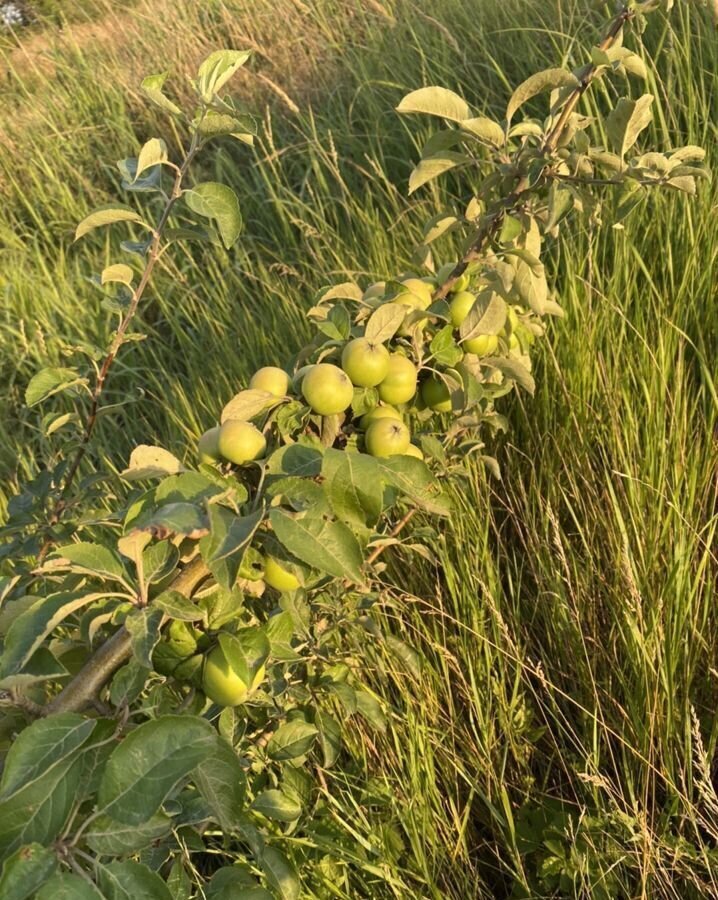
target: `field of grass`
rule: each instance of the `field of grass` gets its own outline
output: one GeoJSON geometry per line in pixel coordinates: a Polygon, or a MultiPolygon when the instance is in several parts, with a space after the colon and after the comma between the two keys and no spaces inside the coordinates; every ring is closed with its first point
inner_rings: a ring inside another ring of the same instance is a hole
{"type": "MultiPolygon", "coordinates": [[[[512,431],[496,450],[504,477],[494,482],[479,467],[456,500],[459,512],[442,530],[434,563],[399,548],[390,559],[395,582],[406,587],[385,604],[388,627],[415,650],[423,665],[400,665],[390,642],[355,649],[392,712],[386,736],[356,734],[357,771],[334,775],[325,801],[335,810],[337,834],[357,844],[340,888],[318,873],[306,896],[355,898],[718,898],[718,802],[715,759],[718,740],[718,304],[718,194],[706,183],[694,199],[673,195],[650,198],[619,230],[610,228],[610,198],[601,225],[571,224],[552,253],[552,274],[566,317],[554,323],[539,360],[536,395],[505,404],[512,431]],[[364,767],[372,780],[358,788],[364,767]]],[[[254,47],[257,56],[236,92],[263,115],[260,141],[252,154],[229,143],[203,159],[196,176],[230,182],[240,193],[247,234],[236,249],[169,253],[139,318],[148,339],[127,349],[113,375],[110,396],[128,404],[98,427],[95,464],[119,469],[136,443],[160,443],[182,457],[254,367],[286,361],[308,334],[302,315],[320,286],[350,278],[373,279],[407,269],[424,220],[450,195],[451,182],[406,201],[406,180],[423,135],[392,111],[406,90],[432,82],[460,91],[476,109],[500,117],[511,88],[538,68],[582,62],[602,17],[581,0],[221,0],[118,4],[100,0],[64,29],[35,30],[0,43],[0,200],[0,377],[4,396],[0,432],[0,502],[52,452],[35,411],[22,408],[23,389],[37,368],[72,358],[83,343],[104,343],[110,322],[88,277],[115,258],[116,247],[97,238],[72,246],[73,226],[92,206],[117,196],[115,160],[129,155],[161,126],[137,90],[141,76],[171,67],[177,86],[209,49],[221,46],[254,47]]],[[[704,145],[714,168],[718,160],[718,39],[707,9],[678,3],[669,21],[660,15],[642,38],[658,112],[649,139],[652,146],[704,145]]],[[[584,108],[612,99],[602,86],[584,108]]]]}

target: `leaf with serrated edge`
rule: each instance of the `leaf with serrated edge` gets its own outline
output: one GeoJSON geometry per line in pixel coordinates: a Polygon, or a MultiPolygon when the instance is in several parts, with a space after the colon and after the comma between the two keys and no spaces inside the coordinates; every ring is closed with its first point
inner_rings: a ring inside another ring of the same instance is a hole
{"type": "Polygon", "coordinates": [[[470,118],[471,112],[467,103],[455,93],[445,88],[438,86],[430,86],[413,91],[405,96],[396,108],[397,112],[411,114],[415,113],[432,115],[457,122],[461,122],[470,118]]]}
{"type": "Polygon", "coordinates": [[[391,339],[400,327],[406,315],[406,307],[397,303],[385,303],[378,307],[371,315],[366,325],[364,337],[372,344],[382,344],[391,339]]]}
{"type": "Polygon", "coordinates": [[[534,74],[528,78],[517,87],[511,97],[507,106],[506,116],[507,122],[510,122],[517,110],[526,102],[541,93],[558,87],[577,86],[578,82],[575,75],[562,68],[552,68],[534,74]]]}
{"type": "Polygon", "coordinates": [[[195,767],[215,751],[217,736],[210,723],[202,718],[185,715],[169,715],[138,725],[113,751],[104,770],[98,794],[98,808],[124,824],[140,824],[152,818],[175,785],[190,774],[195,767]]]}

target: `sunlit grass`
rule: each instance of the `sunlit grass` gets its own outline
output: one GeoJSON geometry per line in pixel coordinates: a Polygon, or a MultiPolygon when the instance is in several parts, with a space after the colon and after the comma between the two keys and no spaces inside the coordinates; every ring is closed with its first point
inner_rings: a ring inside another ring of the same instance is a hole
{"type": "MultiPolygon", "coordinates": [[[[539,896],[681,898],[716,897],[717,800],[711,781],[718,732],[716,652],[718,437],[717,201],[714,188],[703,184],[698,198],[654,196],[618,230],[610,229],[610,199],[599,227],[571,222],[553,255],[551,271],[567,317],[554,323],[538,362],[536,397],[516,397],[505,406],[513,430],[497,451],[504,477],[497,483],[479,469],[455,496],[458,513],[440,528],[434,565],[408,550],[394,552],[390,573],[404,590],[387,595],[384,612],[393,632],[426,659],[421,675],[407,671],[390,644],[356,648],[393,713],[386,737],[357,735],[355,751],[372,774],[381,803],[367,802],[349,770],[329,780],[338,826],[359,848],[342,886],[307,885],[310,896],[476,898],[539,896]],[[568,858],[564,882],[550,878],[551,856],[568,858]]],[[[228,144],[206,159],[197,175],[229,182],[241,193],[247,235],[236,251],[180,250],[169,255],[138,323],[149,339],[127,348],[112,379],[111,400],[133,403],[100,423],[97,452],[101,465],[121,466],[136,442],[159,442],[182,456],[256,365],[286,362],[308,333],[302,314],[322,284],[406,270],[423,221],[451,195],[428,189],[409,205],[404,183],[422,135],[392,112],[403,91],[427,82],[460,89],[476,109],[500,114],[511,86],[544,65],[577,64],[599,21],[574,0],[470,4],[463,1],[286,4],[296,38],[277,19],[275,3],[230,1],[213,4],[176,3],[171,18],[142,3],[117,41],[101,14],[106,43],[69,35],[46,57],[5,56],[12,68],[2,90],[0,178],[4,209],[0,232],[0,377],[8,387],[0,434],[0,460],[7,494],[49,452],[35,412],[22,409],[22,391],[35,370],[82,341],[105,343],[109,321],[87,276],[115,258],[117,248],[98,237],[73,246],[73,223],[117,191],[112,164],[160,127],[136,92],[140,76],[172,65],[178,76],[215,45],[259,46],[254,68],[273,83],[242,82],[242,89],[264,112],[260,143],[253,154],[228,144]],[[300,111],[290,113],[282,91],[300,111]]],[[[655,145],[704,144],[716,163],[718,43],[707,12],[678,6],[670,25],[658,21],[645,36],[651,91],[656,97],[655,145]]],[[[613,94],[600,91],[589,102],[605,109],[613,94]]]]}

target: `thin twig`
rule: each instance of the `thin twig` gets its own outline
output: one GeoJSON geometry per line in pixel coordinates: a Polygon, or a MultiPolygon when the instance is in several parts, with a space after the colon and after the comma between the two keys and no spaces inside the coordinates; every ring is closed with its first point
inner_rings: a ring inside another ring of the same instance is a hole
{"type": "MultiPolygon", "coordinates": [[[[199,147],[198,131],[196,132],[185,158],[180,167],[174,166],[175,176],[172,189],[162,213],[154,230],[146,263],[139,282],[133,294],[126,312],[114,336],[96,379],[82,438],[73,458],[63,482],[63,487],[50,515],[50,524],[57,523],[65,507],[65,503],[90,443],[96,425],[102,395],[109,372],[125,339],[127,331],[136,314],[140,302],[149,283],[156,264],[160,256],[162,236],[173,208],[182,193],[182,182],[199,147]]],[[[39,554],[39,561],[43,560],[52,544],[52,539],[47,537],[39,554]]]]}
{"type": "MultiPolygon", "coordinates": [[[[433,294],[433,301],[444,299],[450,292],[453,285],[463,274],[469,265],[480,257],[486,247],[499,230],[505,216],[516,210],[522,201],[530,186],[529,179],[525,176],[520,179],[515,188],[509,195],[498,202],[498,207],[481,225],[474,241],[446,279],[433,294]]],[[[591,65],[581,81],[567,98],[559,118],[549,134],[543,146],[543,153],[551,153],[555,150],[577,104],[590,85],[599,70],[599,66],[591,65]]],[[[635,14],[625,6],[612,21],[598,49],[605,51],[612,47],[626,22],[630,20],[635,14]]]]}

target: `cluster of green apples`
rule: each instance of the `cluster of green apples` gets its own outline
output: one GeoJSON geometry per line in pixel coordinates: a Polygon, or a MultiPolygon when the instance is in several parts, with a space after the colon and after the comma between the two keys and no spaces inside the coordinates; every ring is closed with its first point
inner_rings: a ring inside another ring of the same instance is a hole
{"type": "MultiPolygon", "coordinates": [[[[284,369],[269,365],[260,369],[251,377],[248,388],[268,394],[267,408],[283,401],[302,398],[313,415],[321,417],[345,417],[349,432],[358,434],[358,449],[376,457],[407,455],[423,459],[422,451],[413,442],[407,421],[423,409],[449,413],[453,407],[449,390],[436,371],[421,379],[419,369],[411,357],[418,341],[425,342],[448,319],[457,333],[478,298],[470,288],[473,274],[467,272],[453,284],[443,317],[438,317],[438,326],[429,323],[434,311],[420,315],[432,305],[436,288],[447,279],[455,264],[447,264],[433,277],[406,276],[390,289],[384,281],[372,285],[363,293],[364,306],[373,310],[388,302],[406,307],[406,316],[392,338],[382,343],[369,341],[366,336],[353,336],[341,345],[331,347],[322,360],[299,369],[292,378],[284,369]],[[375,390],[376,406],[355,415],[352,407],[358,392],[375,390]]],[[[266,434],[272,433],[269,425],[264,432],[250,421],[230,418],[205,432],[198,441],[198,458],[205,464],[229,463],[241,467],[263,458],[268,451],[266,434]]],[[[249,685],[233,670],[220,646],[216,646],[204,657],[201,679],[203,690],[212,701],[224,706],[242,704],[264,679],[263,669],[249,685]]],[[[501,334],[478,335],[458,343],[464,356],[487,357],[499,350],[501,337],[510,351],[520,346],[516,333],[522,326],[516,311],[510,308],[506,327],[501,334]]],[[[255,566],[252,577],[262,579],[265,585],[281,593],[298,589],[301,583],[286,561],[253,550],[255,566]]],[[[175,677],[196,672],[188,662],[172,670],[175,677]]],[[[164,648],[171,657],[173,648],[164,648]]],[[[192,647],[192,655],[202,648],[192,647]]]]}

